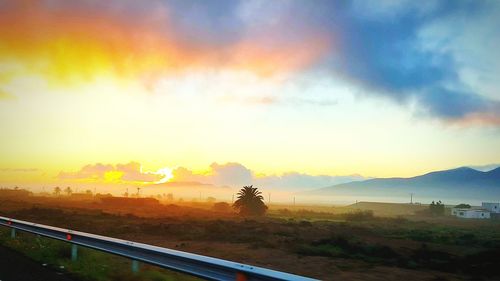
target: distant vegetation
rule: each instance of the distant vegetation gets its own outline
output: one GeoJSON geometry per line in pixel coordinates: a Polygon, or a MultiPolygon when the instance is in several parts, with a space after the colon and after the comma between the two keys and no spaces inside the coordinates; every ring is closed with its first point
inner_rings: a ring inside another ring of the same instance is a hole
{"type": "Polygon", "coordinates": [[[434,216],[441,216],[445,214],[445,207],[443,203],[439,200],[438,202],[431,201],[433,202],[429,205],[429,213],[434,216]]]}
{"type": "Polygon", "coordinates": [[[352,212],[344,214],[343,215],[344,219],[348,221],[363,221],[370,220],[374,219],[374,215],[373,211],[369,210],[365,210],[363,211],[359,210],[359,211],[352,212]]]}
{"type": "Polygon", "coordinates": [[[74,192],[72,191],[71,186],[70,188],[69,186],[65,188],[64,192],[69,196],[74,192]]]}
{"type": "Polygon", "coordinates": [[[231,208],[229,204],[225,202],[218,202],[213,204],[212,210],[218,212],[230,212],[231,210],[231,208]]]}

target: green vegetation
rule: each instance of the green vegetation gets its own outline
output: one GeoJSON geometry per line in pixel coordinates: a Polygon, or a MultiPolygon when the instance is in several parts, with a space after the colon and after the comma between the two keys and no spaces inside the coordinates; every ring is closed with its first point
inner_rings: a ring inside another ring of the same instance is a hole
{"type": "Polygon", "coordinates": [[[358,221],[343,225],[352,232],[340,231],[341,227],[337,224],[337,233],[328,238],[298,243],[295,248],[295,252],[304,256],[320,256],[334,258],[344,258],[356,260],[362,260],[370,264],[389,265],[403,268],[423,270],[427,269],[483,278],[484,277],[500,276],[497,258],[500,254],[500,229],[498,223],[472,228],[466,228],[450,226],[439,226],[431,223],[407,221],[407,220],[398,221],[394,219],[380,219],[373,221],[358,221]]]}
{"type": "Polygon", "coordinates": [[[342,215],[343,218],[348,221],[363,221],[370,220],[374,219],[374,215],[373,211],[367,210],[363,210],[365,211],[358,210],[360,211],[356,211],[343,214],[342,215]]]}
{"type": "Polygon", "coordinates": [[[15,239],[10,238],[10,230],[2,227],[0,230],[0,244],[11,248],[22,253],[32,259],[53,268],[54,270],[68,273],[78,279],[86,281],[116,281],[120,280],[131,281],[167,281],[180,280],[193,281],[199,279],[178,273],[169,271],[143,264],[141,264],[141,269],[137,274],[132,274],[131,269],[131,260],[91,249],[78,246],[78,259],[75,261],[71,261],[71,244],[64,242],[18,231],[15,239]]]}
{"type": "Polygon", "coordinates": [[[429,205],[429,213],[434,216],[443,216],[445,213],[445,207],[443,203],[439,200],[438,202],[431,201],[433,202],[429,205]]]}
{"type": "Polygon", "coordinates": [[[378,262],[388,264],[386,263],[394,264],[400,256],[391,248],[387,246],[376,244],[373,245],[344,236],[334,236],[330,238],[318,240],[306,245],[299,245],[296,252],[303,255],[334,257],[349,258],[360,259],[371,262],[378,262]]]}

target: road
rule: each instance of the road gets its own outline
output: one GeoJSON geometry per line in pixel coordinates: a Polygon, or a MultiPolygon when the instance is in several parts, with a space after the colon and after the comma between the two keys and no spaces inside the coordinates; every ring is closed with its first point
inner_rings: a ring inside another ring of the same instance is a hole
{"type": "Polygon", "coordinates": [[[77,281],[74,279],[45,267],[38,263],[26,257],[19,253],[7,248],[0,246],[0,281],[77,281]]]}

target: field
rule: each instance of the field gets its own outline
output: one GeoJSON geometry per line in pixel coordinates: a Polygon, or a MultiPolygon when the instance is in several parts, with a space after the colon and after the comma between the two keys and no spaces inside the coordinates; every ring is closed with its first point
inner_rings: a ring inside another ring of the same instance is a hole
{"type": "MultiPolygon", "coordinates": [[[[130,240],[242,262],[326,280],[498,280],[500,276],[500,221],[466,221],[448,217],[427,217],[414,215],[415,211],[421,210],[424,206],[364,203],[346,207],[329,207],[325,206],[314,208],[286,206],[271,206],[267,216],[259,219],[241,218],[229,210],[223,211],[212,211],[212,203],[172,203],[148,206],[129,206],[112,207],[102,204],[99,200],[79,201],[49,197],[28,197],[20,199],[0,199],[0,215],[35,222],[130,240]]],[[[130,275],[130,261],[125,259],[86,249],[80,251],[78,261],[73,262],[69,259],[70,245],[21,232],[15,240],[10,238],[8,229],[0,228],[0,244],[17,250],[37,261],[56,268],[63,266],[65,271],[82,280],[193,280],[193,278],[143,265],[139,274],[130,275]]]]}

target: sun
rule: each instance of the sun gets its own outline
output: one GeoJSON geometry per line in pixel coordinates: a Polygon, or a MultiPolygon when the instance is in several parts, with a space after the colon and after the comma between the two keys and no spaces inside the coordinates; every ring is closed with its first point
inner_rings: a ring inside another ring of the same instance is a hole
{"type": "Polygon", "coordinates": [[[163,177],[158,181],[155,183],[164,183],[170,181],[173,177],[172,169],[167,167],[165,167],[160,169],[154,174],[163,175],[163,177]]]}

